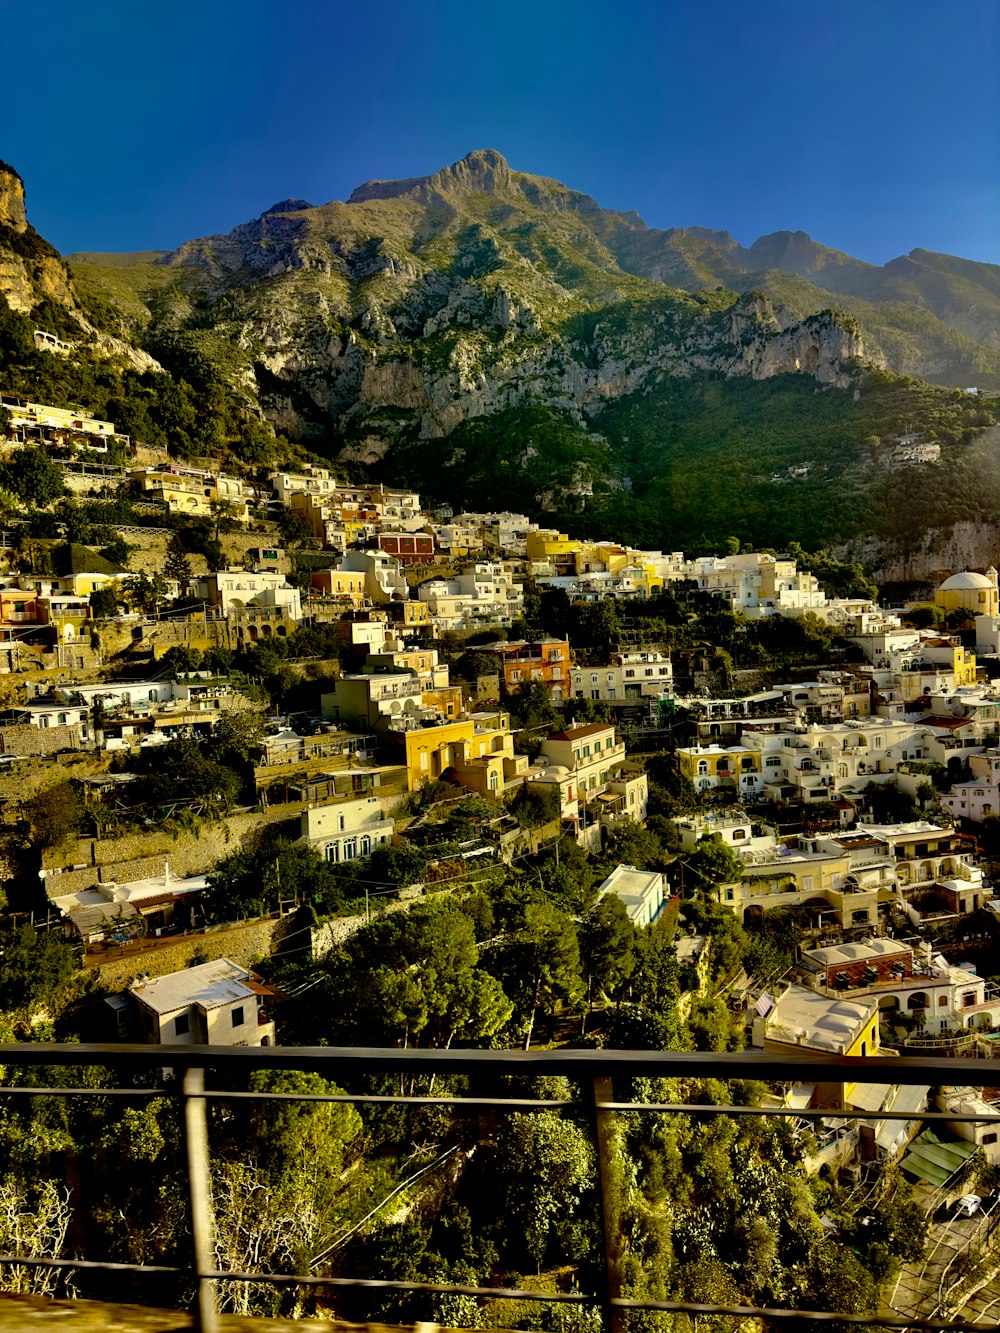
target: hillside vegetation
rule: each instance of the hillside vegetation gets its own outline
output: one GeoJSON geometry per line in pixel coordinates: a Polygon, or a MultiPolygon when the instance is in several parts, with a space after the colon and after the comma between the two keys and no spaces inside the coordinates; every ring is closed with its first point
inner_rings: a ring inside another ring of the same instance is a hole
{"type": "Polygon", "coordinates": [[[969,441],[996,418],[995,404],[925,382],[1000,384],[1000,270],[920,250],[881,269],[818,245],[802,233],[776,233],[745,248],[723,232],[649,229],[636,214],[612,212],[558,182],[513,171],[498,153],[481,150],[427,178],[364,184],[345,202],[286,201],[224,235],[191,240],[172,252],[76,255],[62,281],[69,305],[41,299],[0,351],[2,385],[51,402],[77,402],[177,456],[261,469],[311,455],[330,460],[345,474],[404,482],[457,507],[511,507],[578,532],[672,548],[714,546],[730,537],[758,544],[819,543],[871,534],[913,543],[929,528],[972,516],[993,522],[998,506],[991,451],[969,452],[969,441]],[[941,444],[940,462],[891,471],[887,459],[903,434],[941,444]],[[78,354],[65,360],[32,351],[31,325],[78,341],[78,354]],[[127,343],[99,346],[100,330],[143,350],[129,364],[127,343]]]}

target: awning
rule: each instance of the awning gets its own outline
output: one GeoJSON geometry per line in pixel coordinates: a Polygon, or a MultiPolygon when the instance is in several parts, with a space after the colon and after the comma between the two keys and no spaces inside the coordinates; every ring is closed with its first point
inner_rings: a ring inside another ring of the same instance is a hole
{"type": "Polygon", "coordinates": [[[936,1187],[941,1187],[959,1168],[979,1151],[977,1145],[965,1140],[956,1139],[942,1140],[930,1129],[925,1129],[914,1141],[900,1163],[901,1169],[910,1176],[936,1187]]]}

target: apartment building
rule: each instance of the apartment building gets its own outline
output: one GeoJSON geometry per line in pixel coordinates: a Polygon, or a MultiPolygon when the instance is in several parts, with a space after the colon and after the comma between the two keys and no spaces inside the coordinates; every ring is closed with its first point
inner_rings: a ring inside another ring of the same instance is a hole
{"type": "Polygon", "coordinates": [[[614,654],[608,666],[595,667],[576,666],[571,671],[571,684],[574,697],[617,703],[635,703],[643,699],[654,698],[673,688],[672,665],[669,656],[656,652],[637,651],[614,654]]]}

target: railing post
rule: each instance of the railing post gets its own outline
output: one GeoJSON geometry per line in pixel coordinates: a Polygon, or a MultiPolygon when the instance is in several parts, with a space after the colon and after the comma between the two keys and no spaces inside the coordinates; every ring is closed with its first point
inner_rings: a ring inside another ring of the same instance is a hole
{"type": "Polygon", "coordinates": [[[195,1313],[195,1328],[198,1333],[218,1333],[215,1280],[208,1275],[214,1270],[214,1223],[210,1184],[210,1166],[204,1072],[203,1068],[187,1068],[183,1074],[182,1087],[185,1152],[194,1267],[197,1284],[197,1301],[195,1313]]]}
{"type": "Polygon", "coordinates": [[[605,1333],[621,1333],[624,1326],[624,1310],[612,1304],[613,1299],[620,1296],[620,1222],[613,1204],[614,1192],[611,1171],[611,1137],[609,1116],[613,1113],[599,1109],[599,1104],[612,1101],[612,1080],[605,1076],[593,1077],[591,1088],[594,1141],[597,1163],[597,1178],[600,1209],[600,1228],[603,1254],[602,1309],[605,1333]]]}

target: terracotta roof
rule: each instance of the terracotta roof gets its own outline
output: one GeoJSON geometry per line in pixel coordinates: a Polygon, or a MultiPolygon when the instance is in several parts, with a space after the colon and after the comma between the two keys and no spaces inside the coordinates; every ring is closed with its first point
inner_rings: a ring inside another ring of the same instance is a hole
{"type": "Polygon", "coordinates": [[[921,719],[921,725],[942,729],[955,730],[964,726],[971,725],[973,720],[967,717],[960,718],[948,717],[941,717],[932,715],[921,719]]]}

